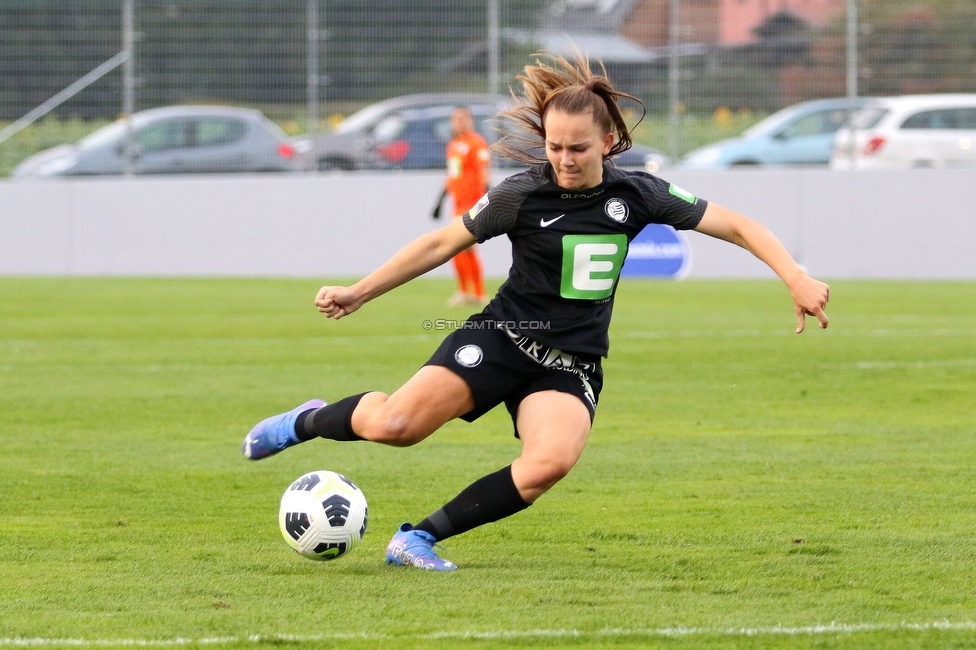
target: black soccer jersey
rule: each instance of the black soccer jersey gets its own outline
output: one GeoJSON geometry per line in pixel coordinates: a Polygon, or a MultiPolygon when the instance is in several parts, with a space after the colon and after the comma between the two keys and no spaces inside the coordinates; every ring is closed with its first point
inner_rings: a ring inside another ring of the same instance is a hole
{"type": "Polygon", "coordinates": [[[481,242],[504,233],[511,240],[513,261],[508,278],[484,312],[494,319],[540,343],[576,354],[606,356],[609,345],[608,333],[616,285],[631,240],[649,223],[666,224],[678,229],[693,229],[700,221],[708,203],[655,176],[641,172],[626,172],[604,162],[602,184],[583,191],[569,191],[555,184],[551,165],[547,163],[512,176],[490,190],[463,218],[465,226],[481,242]]]}

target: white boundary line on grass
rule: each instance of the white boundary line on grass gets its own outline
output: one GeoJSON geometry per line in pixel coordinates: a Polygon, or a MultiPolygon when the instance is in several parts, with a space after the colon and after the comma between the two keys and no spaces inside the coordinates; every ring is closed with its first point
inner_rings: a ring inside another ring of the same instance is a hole
{"type": "Polygon", "coordinates": [[[687,627],[637,629],[615,628],[591,631],[569,630],[544,630],[464,632],[441,632],[399,635],[364,633],[308,635],[254,635],[243,637],[213,637],[194,639],[180,637],[169,639],[84,639],[0,638],[0,647],[34,647],[57,646],[86,647],[154,647],[256,643],[272,641],[301,643],[306,642],[355,640],[372,641],[395,640],[488,640],[550,638],[585,638],[722,636],[731,637],[795,636],[907,631],[976,631],[976,623],[941,621],[929,623],[871,624],[847,624],[835,623],[798,627],[725,628],[701,628],[687,627]]]}
{"type": "MultiPolygon", "coordinates": [[[[791,338],[796,336],[795,331],[788,326],[775,329],[725,329],[703,330],[624,330],[616,335],[633,339],[655,339],[714,338],[718,339],[737,338],[763,338],[776,337],[791,338]]],[[[834,328],[829,331],[831,336],[842,337],[967,337],[976,336],[976,329],[956,328],[936,328],[926,329],[914,328],[840,329],[834,328]]]]}

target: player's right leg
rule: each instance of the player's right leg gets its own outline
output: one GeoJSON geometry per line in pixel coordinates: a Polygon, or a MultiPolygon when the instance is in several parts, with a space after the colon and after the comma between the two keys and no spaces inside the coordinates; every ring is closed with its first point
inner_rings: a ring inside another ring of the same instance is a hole
{"type": "Polygon", "coordinates": [[[332,404],[326,404],[320,400],[313,400],[284,413],[266,419],[256,425],[245,438],[242,449],[244,456],[252,460],[260,460],[315,437],[344,441],[367,440],[395,446],[408,446],[420,442],[448,421],[473,409],[474,401],[468,384],[452,371],[440,366],[424,366],[411,379],[392,395],[376,392],[365,393],[345,398],[332,404]]]}
{"type": "Polygon", "coordinates": [[[242,452],[245,457],[251,460],[259,460],[278,453],[286,448],[302,442],[296,432],[296,422],[302,414],[325,405],[324,400],[314,399],[300,405],[289,411],[265,419],[254,426],[244,439],[242,447],[242,452]]]}

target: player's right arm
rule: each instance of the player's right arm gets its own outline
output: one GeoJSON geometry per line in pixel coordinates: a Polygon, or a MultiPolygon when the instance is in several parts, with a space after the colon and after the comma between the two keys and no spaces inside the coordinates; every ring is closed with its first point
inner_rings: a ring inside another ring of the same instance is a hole
{"type": "Polygon", "coordinates": [[[475,238],[468,230],[461,219],[455,219],[444,227],[421,236],[406,246],[375,271],[350,287],[334,286],[324,286],[318,292],[315,303],[319,311],[330,318],[338,319],[357,310],[365,303],[439,266],[476,242],[475,238]]]}
{"type": "Polygon", "coordinates": [[[745,216],[710,202],[695,231],[736,244],[747,250],[764,262],[782,279],[789,289],[794,303],[798,334],[804,331],[806,314],[816,317],[821,328],[827,328],[829,321],[825,311],[829,296],[829,286],[807,275],[793,259],[776,237],[763,225],[745,216]]]}

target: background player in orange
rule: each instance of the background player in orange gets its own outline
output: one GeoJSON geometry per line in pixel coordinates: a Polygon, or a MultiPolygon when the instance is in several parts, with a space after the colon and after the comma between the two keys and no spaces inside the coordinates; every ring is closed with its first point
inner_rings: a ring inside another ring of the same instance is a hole
{"type": "MultiPolygon", "coordinates": [[[[454,205],[453,214],[457,218],[469,211],[487,191],[490,184],[490,153],[487,141],[475,130],[473,115],[467,107],[457,107],[451,114],[452,138],[446,149],[447,165],[447,177],[445,194],[450,194],[454,205]]],[[[481,260],[473,246],[455,255],[453,261],[458,281],[458,290],[448,301],[449,306],[468,304],[485,304],[486,298],[481,260]]],[[[434,211],[434,219],[439,217],[440,199],[434,211]]]]}

